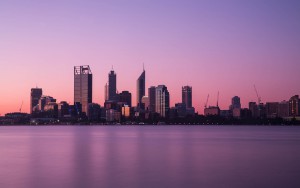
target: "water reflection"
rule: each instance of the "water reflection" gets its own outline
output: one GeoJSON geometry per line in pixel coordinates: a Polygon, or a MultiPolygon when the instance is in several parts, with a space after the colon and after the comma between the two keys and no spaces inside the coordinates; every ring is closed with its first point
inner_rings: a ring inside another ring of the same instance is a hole
{"type": "Polygon", "coordinates": [[[163,127],[130,127],[114,126],[98,127],[70,126],[68,127],[0,127],[0,187],[30,188],[51,187],[61,188],[70,187],[74,188],[85,187],[172,187],[300,187],[300,164],[299,160],[300,154],[300,128],[296,127],[240,127],[181,127],[177,126],[163,127]]]}

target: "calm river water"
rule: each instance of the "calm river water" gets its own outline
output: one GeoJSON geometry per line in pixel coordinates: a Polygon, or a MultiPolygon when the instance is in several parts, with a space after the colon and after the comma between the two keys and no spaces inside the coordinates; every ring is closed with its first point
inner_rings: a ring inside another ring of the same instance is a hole
{"type": "Polygon", "coordinates": [[[191,187],[200,188],[252,188],[256,187],[271,188],[281,187],[294,188],[300,188],[300,127],[238,126],[36,126],[0,126],[0,188],[46,188],[50,187],[57,188],[117,188],[121,187],[130,188],[187,188],[191,187]]]}

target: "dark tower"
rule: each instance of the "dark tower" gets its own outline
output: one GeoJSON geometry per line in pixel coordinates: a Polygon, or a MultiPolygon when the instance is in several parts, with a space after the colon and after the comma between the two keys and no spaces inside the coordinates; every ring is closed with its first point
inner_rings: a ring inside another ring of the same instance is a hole
{"type": "Polygon", "coordinates": [[[192,87],[188,86],[184,86],[183,88],[182,86],[182,103],[186,104],[186,108],[192,108],[192,87]]]}
{"type": "Polygon", "coordinates": [[[116,96],[116,75],[114,71],[115,70],[111,70],[108,76],[109,77],[108,92],[108,99],[110,100],[114,100],[116,96]]]}
{"type": "Polygon", "coordinates": [[[40,88],[32,88],[31,91],[30,106],[30,112],[32,115],[33,108],[37,105],[39,104],[39,99],[41,98],[42,94],[42,89],[40,88]]]}
{"type": "Polygon", "coordinates": [[[82,107],[82,112],[85,112],[87,115],[88,109],[88,104],[91,103],[92,103],[92,73],[90,67],[87,65],[83,65],[85,66],[75,66],[74,69],[74,104],[76,103],[80,103],[82,107]]]}
{"type": "Polygon", "coordinates": [[[149,111],[151,112],[155,112],[156,108],[156,88],[157,87],[153,86],[148,89],[149,105],[149,111]]]}
{"type": "Polygon", "coordinates": [[[138,107],[142,107],[142,97],[145,96],[145,71],[144,68],[142,73],[137,80],[137,105],[138,107]]]}

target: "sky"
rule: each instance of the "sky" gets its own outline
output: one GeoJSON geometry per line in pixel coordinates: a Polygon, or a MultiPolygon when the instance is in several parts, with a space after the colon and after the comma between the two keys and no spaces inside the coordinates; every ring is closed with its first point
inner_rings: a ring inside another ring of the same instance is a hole
{"type": "Polygon", "coordinates": [[[146,73],[146,88],[163,84],[167,86],[170,93],[171,106],[181,101],[181,87],[185,85],[193,86],[193,105],[199,113],[203,113],[204,104],[209,93],[208,105],[216,105],[219,90],[219,107],[227,110],[233,96],[239,96],[243,107],[247,107],[249,101],[257,101],[254,83],[263,102],[269,102],[287,100],[292,96],[300,93],[300,1],[287,0],[253,0],[249,1],[231,0],[136,0],[102,1],[54,0],[50,1],[32,0],[21,1],[7,0],[0,0],[0,64],[1,68],[0,79],[0,114],[19,111],[23,100],[22,112],[29,112],[30,100],[30,90],[37,86],[43,89],[43,94],[56,98],[58,102],[63,101],[73,102],[73,67],[80,65],[90,65],[93,75],[93,101],[103,106],[104,98],[104,86],[108,79],[108,74],[112,66],[117,74],[117,91],[127,90],[132,93],[133,104],[136,104],[136,81],[142,71],[144,62],[146,73]]]}

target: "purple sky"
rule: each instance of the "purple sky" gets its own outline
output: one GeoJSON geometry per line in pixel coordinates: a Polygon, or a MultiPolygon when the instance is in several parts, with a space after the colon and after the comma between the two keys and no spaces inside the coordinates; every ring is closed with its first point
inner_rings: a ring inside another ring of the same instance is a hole
{"type": "Polygon", "coordinates": [[[193,87],[193,104],[198,112],[202,113],[207,94],[210,93],[209,105],[216,105],[217,91],[221,91],[219,104],[222,109],[227,109],[233,96],[241,96],[242,107],[247,107],[249,101],[257,101],[253,86],[255,83],[263,102],[287,100],[293,95],[300,94],[300,1],[251,0],[247,1],[233,1],[229,0],[211,1],[190,0],[174,1],[137,0],[107,1],[64,1],[60,0],[46,1],[27,1],[0,0],[0,63],[1,67],[0,82],[1,87],[0,100],[0,114],[18,110],[24,100],[23,111],[28,113],[29,105],[30,89],[37,85],[43,88],[44,94],[53,96],[59,101],[73,102],[73,65],[90,65],[94,75],[93,94],[93,101],[102,104],[104,99],[104,86],[107,81],[107,75],[113,65],[117,75],[117,86],[119,91],[128,90],[133,93],[133,101],[135,105],[136,93],[136,81],[142,70],[142,65],[144,61],[146,72],[146,87],[165,83],[170,92],[171,105],[181,100],[181,86],[188,84],[193,87]]]}

